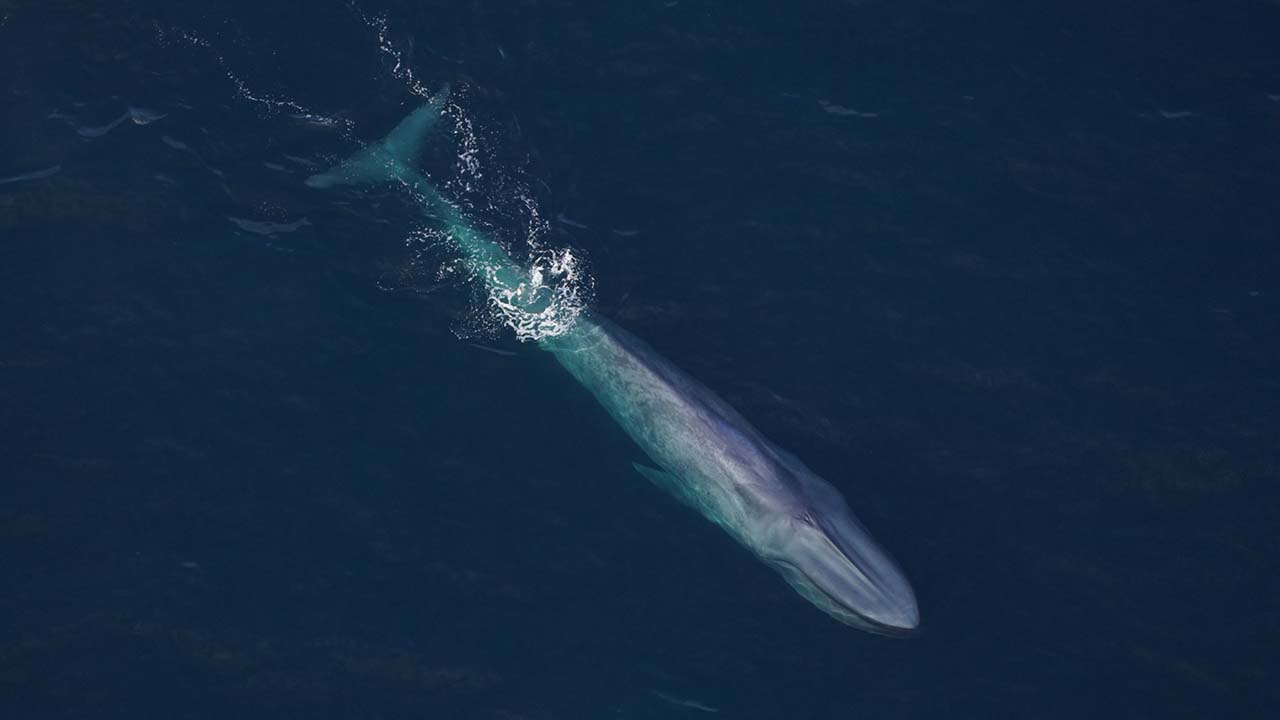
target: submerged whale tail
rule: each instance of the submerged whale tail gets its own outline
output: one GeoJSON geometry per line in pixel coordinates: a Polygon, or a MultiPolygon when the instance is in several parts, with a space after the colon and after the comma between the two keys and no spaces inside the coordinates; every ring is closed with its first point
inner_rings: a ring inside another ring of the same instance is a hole
{"type": "MultiPolygon", "coordinates": [[[[557,300],[554,289],[548,289],[542,277],[550,270],[539,265],[532,273],[511,258],[505,247],[472,225],[456,205],[441,194],[414,165],[430,132],[438,123],[450,92],[447,84],[421,106],[405,118],[381,140],[365,147],[329,170],[309,177],[304,181],[310,187],[324,189],[345,185],[368,185],[384,183],[401,183],[408,186],[412,197],[450,239],[473,275],[482,281],[489,294],[490,302],[520,334],[527,324],[546,321],[545,315],[562,309],[552,306],[557,300]]],[[[562,261],[552,269],[562,274],[562,261]]]]}
{"type": "Polygon", "coordinates": [[[310,187],[324,189],[340,185],[375,184],[385,182],[415,182],[420,176],[413,164],[419,155],[426,138],[438,122],[449,93],[449,88],[446,84],[424,104],[405,118],[382,140],[366,147],[327,171],[308,177],[305,182],[310,187]]]}

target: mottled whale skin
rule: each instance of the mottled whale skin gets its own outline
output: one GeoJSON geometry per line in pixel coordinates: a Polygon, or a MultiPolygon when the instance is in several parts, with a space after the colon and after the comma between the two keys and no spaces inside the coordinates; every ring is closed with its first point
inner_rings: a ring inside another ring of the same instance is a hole
{"type": "MultiPolygon", "coordinates": [[[[566,332],[538,340],[581,385],[587,388],[657,467],[635,466],[644,476],[703,515],[780,574],[803,597],[835,619],[863,630],[894,636],[911,634],[920,625],[917,601],[905,575],[852,514],[841,494],[792,455],[772,444],[728,404],[633,335],[590,310],[581,314],[566,332]]],[[[382,142],[369,145],[344,163],[307,179],[310,187],[389,182],[403,183],[436,221],[446,229],[473,274],[493,290],[516,296],[529,273],[512,260],[503,247],[470,224],[413,166],[426,133],[438,121],[447,93],[447,88],[397,126],[382,142]]]]}

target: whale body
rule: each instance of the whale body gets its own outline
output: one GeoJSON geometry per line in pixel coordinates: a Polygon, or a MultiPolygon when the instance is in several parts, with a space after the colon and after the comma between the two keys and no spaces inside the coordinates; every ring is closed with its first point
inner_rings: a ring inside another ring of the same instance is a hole
{"type": "MultiPolygon", "coordinates": [[[[838,621],[868,631],[897,637],[915,632],[920,621],[916,597],[903,572],[858,521],[839,492],[792,455],[774,445],[722,399],[630,333],[594,312],[585,310],[561,333],[538,338],[539,347],[549,352],[593,396],[657,467],[635,465],[640,474],[707,518],[768,565],[776,569],[801,596],[838,621]]],[[[521,294],[529,285],[529,271],[516,263],[501,245],[478,230],[412,166],[426,132],[437,123],[448,88],[399,124],[383,141],[368,146],[336,168],[308,178],[307,184],[315,188],[383,182],[402,182],[449,234],[470,269],[490,291],[535,310],[547,302],[545,296],[521,294]]]]}
{"type": "Polygon", "coordinates": [[[588,390],[659,468],[637,467],[641,474],[716,524],[765,563],[777,569],[797,592],[828,614],[849,625],[884,634],[906,634],[918,628],[919,616],[915,596],[903,573],[858,522],[837,490],[790,454],[771,443],[727,403],[632,334],[602,317],[587,313],[567,334],[539,341],[588,390]]]}

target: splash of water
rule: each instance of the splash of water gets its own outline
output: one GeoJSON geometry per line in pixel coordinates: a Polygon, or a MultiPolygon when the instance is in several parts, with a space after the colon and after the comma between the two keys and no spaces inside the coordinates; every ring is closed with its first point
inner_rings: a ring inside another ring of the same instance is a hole
{"type": "Polygon", "coordinates": [[[418,80],[404,58],[404,54],[389,37],[389,25],[386,15],[368,16],[353,2],[349,2],[348,7],[364,24],[376,32],[379,53],[391,64],[389,70],[393,77],[401,81],[409,92],[422,98],[431,98],[431,91],[418,80]]]}
{"type": "Polygon", "coordinates": [[[501,267],[491,266],[481,268],[478,279],[487,291],[487,313],[492,325],[506,326],[521,342],[536,341],[561,335],[569,331],[592,300],[594,285],[580,254],[570,247],[556,246],[545,239],[550,227],[528,186],[500,168],[486,174],[486,160],[492,157],[463,107],[452,98],[445,111],[453,120],[453,133],[460,147],[454,170],[457,175],[445,187],[458,195],[473,212],[482,211],[502,217],[505,226],[518,228],[518,236],[498,239],[509,255],[522,257],[527,270],[517,283],[503,277],[501,267]]]}
{"type": "MultiPolygon", "coordinates": [[[[457,149],[451,175],[438,181],[439,187],[468,219],[465,233],[484,232],[487,240],[500,246],[503,255],[518,259],[521,271],[513,273],[509,264],[496,260],[472,260],[465,264],[471,278],[483,291],[483,300],[454,331],[462,339],[492,337],[505,328],[521,342],[536,341],[568,333],[593,299],[594,282],[579,251],[547,242],[550,225],[542,215],[528,184],[517,179],[519,168],[511,168],[497,160],[489,141],[477,130],[465,105],[465,92],[453,92],[441,110],[457,149]],[[484,223],[480,217],[494,218],[496,222],[484,223]]],[[[392,62],[388,71],[415,95],[430,98],[433,94],[419,81],[390,36],[389,23],[385,17],[368,18],[353,5],[352,10],[377,34],[378,51],[392,62]]],[[[409,246],[441,245],[462,251],[461,242],[446,231],[412,233],[406,242],[409,246]]],[[[438,276],[457,269],[453,265],[445,265],[438,276]]]]}
{"type": "MultiPolygon", "coordinates": [[[[511,272],[511,265],[495,261],[457,264],[456,259],[439,264],[437,281],[457,273],[461,267],[482,293],[482,298],[455,332],[460,338],[491,337],[508,330],[521,342],[542,340],[569,332],[593,298],[594,285],[581,253],[546,241],[550,225],[543,217],[528,184],[518,180],[519,169],[497,159],[491,145],[475,127],[464,104],[464,94],[451,95],[443,110],[444,124],[457,147],[453,171],[437,182],[439,187],[459,209],[467,234],[482,233],[520,266],[518,272],[511,272]]],[[[264,92],[251,86],[207,38],[179,28],[154,26],[161,44],[182,44],[207,52],[233,86],[236,98],[256,106],[267,115],[285,114],[297,120],[319,117],[300,102],[284,95],[264,92]]],[[[432,93],[411,68],[406,51],[394,41],[387,16],[367,16],[352,2],[348,7],[374,33],[377,52],[385,59],[387,72],[415,97],[430,98],[432,93]]],[[[405,241],[419,259],[429,249],[462,250],[461,242],[446,231],[415,231],[405,241]]],[[[343,134],[351,138],[352,123],[342,121],[343,134]]]]}
{"type": "Polygon", "coordinates": [[[296,119],[305,120],[311,118],[317,118],[335,123],[335,127],[348,131],[352,129],[350,121],[338,118],[328,118],[312,111],[300,103],[286,96],[268,93],[253,89],[215,47],[211,41],[193,32],[175,27],[167,28],[157,23],[154,27],[159,42],[163,45],[181,43],[207,52],[235,89],[234,94],[236,98],[258,106],[265,114],[287,113],[296,119]]]}
{"type": "Polygon", "coordinates": [[[491,310],[522,342],[535,341],[562,335],[573,328],[578,318],[585,309],[591,284],[578,259],[569,248],[541,248],[531,258],[528,280],[512,288],[490,284],[488,296],[491,310]]]}

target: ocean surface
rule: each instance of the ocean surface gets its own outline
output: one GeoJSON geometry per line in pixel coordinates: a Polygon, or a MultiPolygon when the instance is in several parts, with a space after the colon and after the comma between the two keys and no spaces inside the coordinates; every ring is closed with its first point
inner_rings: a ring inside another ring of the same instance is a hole
{"type": "Polygon", "coordinates": [[[869,0],[843,2],[496,0],[143,1],[0,0],[0,717],[10,720],[77,718],[436,718],[457,720],[1272,717],[1280,690],[1280,2],[1068,2],[869,0]],[[568,252],[579,270],[556,280],[698,378],[838,488],[913,581],[924,622],[918,637],[889,640],[840,625],[798,597],[768,568],[632,470],[642,453],[551,357],[507,328],[434,228],[394,187],[316,191],[302,180],[375,140],[446,83],[451,89],[448,119],[420,161],[445,192],[521,259],[568,252]]]}

